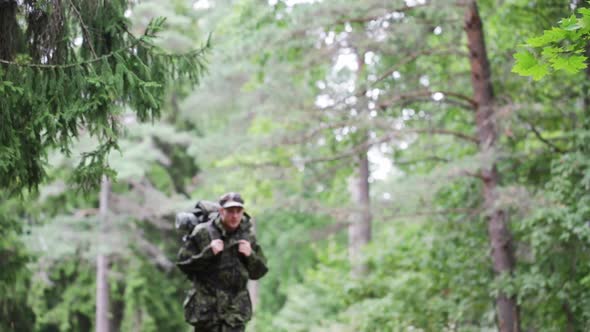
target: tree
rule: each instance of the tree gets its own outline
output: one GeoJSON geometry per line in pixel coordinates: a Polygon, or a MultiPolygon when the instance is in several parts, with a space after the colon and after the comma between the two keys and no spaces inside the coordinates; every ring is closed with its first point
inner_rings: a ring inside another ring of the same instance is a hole
{"type": "MultiPolygon", "coordinates": [[[[172,211],[190,208],[192,199],[217,197],[222,191],[239,190],[247,199],[248,211],[257,219],[257,236],[268,254],[272,272],[259,285],[260,302],[251,326],[258,331],[473,331],[518,328],[550,332],[583,330],[590,322],[589,266],[590,241],[588,179],[587,73],[555,70],[539,80],[513,74],[515,45],[549,30],[558,19],[572,14],[571,2],[539,0],[477,1],[477,12],[470,2],[418,1],[226,1],[172,2],[150,0],[132,8],[144,25],[156,12],[170,17],[169,23],[185,37],[200,29],[216,31],[217,46],[208,66],[211,72],[197,91],[176,90],[164,106],[174,111],[155,125],[139,124],[135,115],[124,113],[127,130],[118,142],[123,155],[112,153],[108,163],[119,175],[109,201],[113,231],[109,233],[110,305],[115,330],[176,331],[186,327],[180,315],[182,292],[190,283],[170,268],[179,240],[172,226],[172,211]],[[363,249],[363,278],[353,278],[354,263],[348,256],[351,216],[360,210],[346,185],[359,169],[361,157],[367,155],[373,236],[363,249]],[[391,161],[390,177],[378,179],[378,161],[391,161]],[[466,11],[472,23],[465,33],[466,11]],[[171,15],[184,7],[182,18],[171,15]]],[[[10,236],[0,239],[0,255],[17,252],[7,266],[24,276],[17,291],[0,299],[0,305],[35,321],[27,323],[16,317],[14,326],[42,330],[91,330],[94,315],[95,243],[91,238],[97,229],[98,192],[85,198],[67,190],[63,183],[76,161],[52,153],[48,159],[58,168],[47,173],[53,182],[40,186],[40,195],[17,209],[9,203],[0,203],[0,212],[19,211],[8,224],[37,260],[25,266],[24,246],[10,236]],[[24,218],[35,227],[14,227],[24,218]]],[[[72,156],[97,146],[84,135],[72,148],[72,156]]],[[[187,40],[177,36],[160,45],[185,45],[187,40]]],[[[0,287],[15,284],[2,268],[0,287]]],[[[543,55],[540,49],[527,49],[536,55],[543,55]]]]}
{"type": "MultiPolygon", "coordinates": [[[[49,174],[54,182],[40,186],[41,197],[33,197],[27,204],[32,215],[29,234],[24,241],[38,259],[31,264],[29,273],[45,278],[33,277],[30,304],[35,315],[34,328],[89,331],[101,323],[113,330],[172,331],[181,329],[184,325],[181,314],[183,292],[190,287],[190,281],[176,271],[173,263],[182,235],[174,229],[173,220],[174,212],[189,209],[194,203],[175,190],[174,177],[193,178],[196,167],[185,167],[195,160],[186,153],[191,138],[190,134],[164,123],[154,125],[137,123],[129,113],[126,117],[127,132],[120,138],[121,154],[110,154],[109,163],[118,173],[118,180],[110,185],[108,199],[101,198],[99,193],[80,195],[68,189],[63,179],[75,166],[75,159],[62,156],[49,155],[55,167],[49,174]],[[99,312],[107,315],[107,320],[99,321],[99,312]],[[108,204],[108,213],[103,217],[101,212],[108,204]]],[[[90,139],[86,137],[71,148],[73,154],[88,147],[90,139]]],[[[191,186],[187,180],[185,191],[191,186]]]]}
{"type": "MultiPolygon", "coordinates": [[[[491,70],[486,48],[482,23],[476,1],[470,1],[467,6],[465,16],[465,26],[471,66],[471,74],[474,96],[474,100],[477,104],[475,119],[481,155],[491,155],[495,153],[498,136],[498,131],[495,116],[494,94],[491,78],[491,70]]],[[[485,213],[488,220],[488,230],[494,271],[497,276],[511,278],[515,269],[514,246],[511,234],[507,224],[507,212],[497,207],[499,178],[496,162],[481,165],[480,176],[483,183],[483,196],[485,213]]],[[[500,292],[496,298],[498,329],[503,332],[515,332],[520,331],[519,311],[515,296],[500,292]]]]}
{"type": "Polygon", "coordinates": [[[24,188],[35,189],[46,177],[46,157],[49,149],[58,149],[67,154],[76,138],[84,132],[96,137],[100,143],[94,150],[85,152],[71,179],[83,188],[97,187],[102,174],[114,175],[107,163],[107,154],[117,148],[121,127],[120,117],[125,105],[129,105],[141,121],[158,118],[166,90],[171,81],[185,81],[193,85],[198,83],[203,70],[203,52],[208,48],[208,42],[203,48],[179,54],[168,54],[154,42],[158,33],[163,29],[165,19],[155,18],[138,37],[129,31],[129,20],[124,16],[129,4],[124,0],[101,2],[84,0],[76,1],[0,1],[3,28],[0,33],[0,89],[4,97],[0,103],[0,143],[2,147],[0,167],[0,186],[14,192],[21,192],[24,188]]]}
{"type": "Polygon", "coordinates": [[[32,331],[35,323],[29,318],[35,314],[27,304],[27,296],[29,292],[32,279],[26,265],[33,260],[33,255],[28,252],[21,236],[25,227],[22,219],[27,219],[28,215],[26,205],[16,199],[8,197],[6,193],[0,193],[2,197],[2,204],[0,204],[0,258],[0,294],[0,330],[32,331]]]}
{"type": "MultiPolygon", "coordinates": [[[[193,51],[197,29],[182,26],[192,33],[183,35],[192,42],[181,45],[190,48],[173,48],[168,44],[176,35],[173,30],[180,29],[178,19],[183,17],[173,11],[155,11],[167,15],[172,23],[165,25],[163,19],[150,17],[141,25],[124,18],[126,8],[115,2],[89,8],[108,11],[102,17],[107,16],[110,6],[115,6],[120,12],[109,12],[122,21],[111,27],[115,39],[128,42],[129,47],[118,49],[97,58],[113,68],[112,73],[105,67],[104,88],[109,94],[110,102],[103,104],[106,116],[116,128],[108,128],[110,138],[124,155],[105,153],[103,163],[118,172],[120,182],[113,185],[105,199],[96,194],[78,195],[64,186],[80,160],[76,157],[102,148],[100,130],[93,132],[87,128],[100,128],[100,123],[87,124],[91,120],[80,110],[79,137],[71,137],[69,144],[69,157],[50,147],[45,152],[49,165],[45,165],[46,178],[39,186],[40,192],[21,197],[30,219],[23,221],[23,240],[38,259],[31,259],[30,266],[19,271],[13,263],[15,273],[30,275],[30,298],[22,308],[16,298],[7,304],[5,314],[15,316],[6,322],[24,330],[41,330],[50,329],[90,331],[96,321],[96,330],[139,328],[143,331],[180,330],[184,324],[181,319],[170,319],[173,313],[180,311],[181,301],[176,300],[182,293],[185,280],[169,276],[173,266],[170,260],[178,246],[178,239],[167,217],[182,204],[185,209],[191,204],[174,195],[175,202],[165,196],[184,191],[198,170],[192,158],[187,156],[188,133],[166,124],[139,125],[140,120],[155,119],[162,109],[168,107],[166,97],[172,88],[179,95],[200,80],[204,49],[193,51]],[[132,109],[133,104],[143,104],[145,112],[152,100],[158,105],[143,117],[132,109]],[[167,311],[152,307],[154,299],[168,307],[167,311]],[[96,218],[99,214],[108,205],[110,211],[107,217],[96,218]],[[130,31],[141,32],[153,31],[135,39],[130,31]],[[109,217],[108,227],[103,229],[98,221],[109,217]],[[25,321],[18,317],[27,310],[31,313],[25,321]],[[125,278],[119,278],[120,271],[125,271],[125,278]],[[161,288],[164,279],[169,286],[161,288]],[[148,287],[135,287],[141,282],[148,287]],[[123,226],[120,220],[129,220],[123,226]],[[122,80],[117,86],[119,73],[122,80]],[[64,234],[77,233],[71,237],[64,234]]],[[[25,73],[29,66],[37,74],[52,73],[90,67],[95,59],[92,55],[85,58],[80,54],[91,53],[87,44],[72,46],[79,63],[43,63],[7,61],[0,65],[13,71],[12,65],[25,73]]],[[[82,101],[92,102],[91,98],[83,98],[70,105],[61,98],[54,106],[71,111],[77,107],[86,107],[82,101]]],[[[94,3],[67,3],[64,13],[75,15],[74,6],[90,6],[94,3]]],[[[26,277],[16,281],[1,279],[15,285],[17,290],[29,282],[26,277]]],[[[108,38],[110,30],[102,26],[90,26],[92,34],[102,30],[108,38]]],[[[64,19],[75,28],[79,18],[73,16],[64,19]]],[[[96,24],[94,12],[82,24],[96,24]]],[[[14,219],[23,219],[24,214],[13,208],[14,219]]],[[[9,238],[3,238],[2,245],[14,246],[9,238]]],[[[24,258],[19,250],[14,256],[15,262],[24,258]]],[[[96,44],[104,43],[104,38],[97,35],[96,44]]],[[[187,26],[192,23],[189,19],[179,20],[187,26]]],[[[84,37],[71,34],[85,44],[84,37]]],[[[135,5],[133,11],[142,9],[142,5],[135,5]]]]}
{"type": "MultiPolygon", "coordinates": [[[[109,262],[108,257],[103,248],[99,248],[96,261],[96,305],[95,326],[96,332],[107,332],[111,330],[110,326],[109,309],[109,294],[108,271],[109,262]]],[[[99,219],[101,224],[98,233],[99,243],[105,243],[108,236],[107,232],[109,221],[109,208],[108,204],[110,193],[110,182],[106,176],[103,176],[101,184],[99,199],[99,219]]]]}
{"type": "MultiPolygon", "coordinates": [[[[397,148],[394,157],[408,157],[407,174],[420,174],[428,184],[419,198],[401,190],[389,188],[400,201],[382,205],[394,217],[398,208],[419,216],[433,210],[432,222],[456,225],[436,228],[445,232],[434,237],[441,240],[432,251],[442,250],[450,262],[460,262],[454,256],[465,258],[456,278],[430,271],[427,276],[444,280],[432,287],[430,295],[439,298],[448,311],[433,308],[445,318],[429,320],[397,307],[405,305],[385,296],[381,299],[405,318],[395,326],[421,326],[483,328],[495,324],[484,318],[493,307],[477,298],[493,290],[510,314],[499,313],[498,327],[518,330],[515,283],[519,282],[512,251],[518,241],[511,245],[508,215],[524,208],[508,192],[521,184],[509,172],[503,180],[498,177],[498,170],[508,166],[502,156],[523,153],[523,149],[507,151],[505,144],[515,138],[501,136],[508,125],[502,121],[513,105],[511,98],[528,97],[529,87],[518,89],[516,77],[506,77],[506,68],[512,64],[503,57],[511,37],[492,43],[493,61],[499,65],[494,70],[502,76],[496,80],[500,97],[494,100],[491,82],[483,78],[487,85],[482,88],[472,82],[466,54],[456,45],[466,37],[461,25],[463,11],[437,2],[409,5],[357,4],[341,1],[337,3],[308,5],[281,11],[282,3],[277,4],[274,12],[282,28],[290,27],[277,42],[285,50],[282,65],[297,67],[307,74],[324,65],[350,46],[345,43],[346,36],[357,29],[368,34],[362,45],[380,59],[372,66],[366,86],[344,92],[333,92],[330,86],[335,80],[331,77],[310,82],[318,85],[324,106],[298,103],[289,112],[301,111],[301,130],[292,134],[289,141],[308,146],[295,154],[298,160],[310,160],[304,164],[306,171],[316,161],[344,160],[339,165],[343,168],[351,167],[349,156],[357,154],[364,144],[352,140],[355,131],[372,130],[375,134],[369,142],[372,147],[385,142],[395,147],[396,140],[411,148],[397,148]],[[346,114],[364,95],[370,96],[375,108],[375,120],[350,117],[346,114]],[[503,277],[488,279],[486,264],[481,264],[481,259],[488,257],[497,267],[503,259],[503,277]],[[476,229],[486,232],[486,223],[492,219],[499,228],[487,245],[476,229]],[[491,244],[502,257],[489,257],[487,250],[491,244]],[[295,63],[290,54],[305,56],[305,60],[295,63]],[[446,238],[459,243],[456,247],[443,243],[446,238]],[[477,90],[475,99],[461,91],[477,90]],[[469,287],[477,287],[478,291],[469,293],[469,287]],[[472,221],[471,226],[463,225],[466,220],[472,221]],[[447,197],[443,199],[432,199],[438,195],[447,197]],[[477,271],[465,272],[475,266],[477,271]],[[319,143],[328,142],[326,149],[319,143]],[[495,151],[490,154],[489,143],[495,151]]],[[[499,23],[509,9],[524,10],[524,4],[505,4],[498,16],[486,15],[495,25],[491,33],[495,36],[510,35],[511,26],[501,27],[499,23]]],[[[373,301],[376,293],[388,293],[377,286],[360,286],[358,301],[373,301]]],[[[554,6],[542,12],[551,17],[564,6],[554,6]]],[[[432,262],[434,267],[455,269],[452,264],[432,262]]],[[[481,55],[482,31],[469,42],[480,39],[477,55],[481,55]]],[[[525,22],[536,28],[541,25],[525,16],[525,22]]],[[[308,83],[304,74],[293,73],[291,77],[303,78],[303,84],[308,83]]],[[[397,292],[384,282],[381,286],[393,293],[397,292]]],[[[338,191],[338,186],[328,186],[328,191],[338,191]]],[[[270,86],[271,78],[265,76],[264,83],[270,86]]],[[[488,1],[485,5],[488,9],[495,5],[488,1]]]]}

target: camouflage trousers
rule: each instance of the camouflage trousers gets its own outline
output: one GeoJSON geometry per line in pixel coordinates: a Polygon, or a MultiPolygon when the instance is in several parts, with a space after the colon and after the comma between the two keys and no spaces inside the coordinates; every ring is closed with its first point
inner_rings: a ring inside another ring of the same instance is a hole
{"type": "Polygon", "coordinates": [[[245,326],[243,325],[238,326],[234,327],[230,326],[221,322],[217,322],[219,323],[209,324],[201,324],[195,325],[195,327],[194,332],[244,332],[245,330],[245,326]]]}

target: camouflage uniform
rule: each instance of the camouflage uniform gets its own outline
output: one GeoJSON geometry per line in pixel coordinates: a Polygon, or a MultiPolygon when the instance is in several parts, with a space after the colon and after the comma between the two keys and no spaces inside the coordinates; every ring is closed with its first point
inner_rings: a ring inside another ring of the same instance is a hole
{"type": "Polygon", "coordinates": [[[248,279],[257,280],[267,273],[266,259],[251,229],[251,224],[248,219],[243,218],[238,229],[231,233],[226,231],[221,223],[220,216],[213,220],[196,226],[191,235],[180,250],[178,266],[193,282],[193,287],[184,302],[185,321],[195,326],[195,332],[208,331],[222,332],[231,331],[243,331],[247,322],[252,318],[252,306],[247,287],[248,279]],[[252,249],[251,255],[247,257],[238,252],[238,242],[241,238],[250,242],[252,249]],[[221,239],[224,243],[224,250],[214,255],[209,245],[213,239],[221,239]]]}

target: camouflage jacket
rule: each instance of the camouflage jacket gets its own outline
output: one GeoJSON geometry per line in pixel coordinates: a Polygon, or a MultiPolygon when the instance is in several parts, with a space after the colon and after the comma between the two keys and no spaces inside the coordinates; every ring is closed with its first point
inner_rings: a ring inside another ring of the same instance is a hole
{"type": "Polygon", "coordinates": [[[226,231],[221,224],[221,220],[218,218],[209,222],[197,225],[179,252],[177,265],[193,282],[193,287],[184,302],[184,308],[185,318],[187,322],[194,325],[204,322],[213,322],[222,321],[231,326],[243,325],[252,317],[252,306],[247,287],[248,279],[257,280],[267,273],[266,259],[252,231],[249,220],[243,219],[238,229],[231,233],[226,231]],[[252,249],[251,255],[247,257],[238,252],[238,242],[241,238],[250,242],[252,249]],[[211,239],[221,239],[224,243],[223,251],[214,256],[210,246],[211,239]]]}

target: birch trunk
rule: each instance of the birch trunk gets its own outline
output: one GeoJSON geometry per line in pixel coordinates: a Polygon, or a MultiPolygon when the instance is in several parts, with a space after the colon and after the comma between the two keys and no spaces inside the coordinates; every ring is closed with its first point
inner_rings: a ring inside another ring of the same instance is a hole
{"type": "Polygon", "coordinates": [[[95,315],[96,323],[96,332],[110,332],[109,317],[109,295],[108,272],[108,264],[109,266],[108,256],[103,247],[107,235],[105,233],[108,227],[108,202],[110,190],[110,181],[103,175],[101,186],[99,204],[99,225],[97,265],[96,280],[96,311],[95,315]]]}

